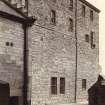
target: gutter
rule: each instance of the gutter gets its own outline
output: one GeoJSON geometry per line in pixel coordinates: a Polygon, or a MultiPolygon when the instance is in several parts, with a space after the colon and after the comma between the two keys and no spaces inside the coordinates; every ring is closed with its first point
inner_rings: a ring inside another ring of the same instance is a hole
{"type": "Polygon", "coordinates": [[[0,12],[0,17],[13,21],[18,23],[22,24],[23,28],[22,26],[24,33],[24,44],[23,48],[24,46],[23,55],[24,53],[23,58],[23,105],[28,105],[27,99],[28,97],[27,92],[28,94],[28,28],[31,27],[36,20],[37,19],[33,19],[33,17],[29,17],[25,18],[25,19],[11,14],[1,11],[0,12]]]}

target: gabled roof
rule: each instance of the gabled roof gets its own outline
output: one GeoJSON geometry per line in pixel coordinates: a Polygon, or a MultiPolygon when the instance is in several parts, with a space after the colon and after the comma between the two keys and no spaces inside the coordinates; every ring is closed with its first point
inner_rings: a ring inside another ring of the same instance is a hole
{"type": "Polygon", "coordinates": [[[92,9],[99,13],[100,11],[100,10],[90,3],[88,1],[84,0],[78,0],[80,1],[92,9]]]}
{"type": "MultiPolygon", "coordinates": [[[[4,9],[6,5],[7,7],[6,8],[10,10],[11,8],[12,13],[9,14],[15,13],[12,15],[16,15],[22,18],[26,18],[27,20],[28,16],[27,16],[23,13],[21,12],[23,11],[21,11],[13,6],[13,5],[6,0],[0,0],[0,3],[1,1],[3,6],[4,4],[4,9]],[[13,13],[13,11],[14,11],[14,12],[13,13]]],[[[8,10],[6,11],[2,10],[3,12],[7,12],[8,14],[8,10]]],[[[10,11],[9,10],[9,12],[10,12],[10,11]]]]}
{"type": "Polygon", "coordinates": [[[11,5],[13,4],[11,4],[5,0],[0,0],[0,17],[8,19],[13,21],[16,22],[29,25],[32,25],[36,19],[32,18],[34,17],[29,17],[17,9],[13,6],[11,5]]]}

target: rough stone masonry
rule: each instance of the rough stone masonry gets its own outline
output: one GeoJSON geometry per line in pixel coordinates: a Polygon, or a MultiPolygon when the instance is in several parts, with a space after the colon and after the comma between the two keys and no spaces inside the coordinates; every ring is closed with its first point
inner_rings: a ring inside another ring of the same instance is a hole
{"type": "MultiPolygon", "coordinates": [[[[77,102],[80,101],[87,100],[88,98],[87,91],[90,87],[96,80],[99,72],[98,67],[99,69],[99,10],[88,2],[84,0],[29,0],[28,2],[28,16],[33,16],[37,19],[33,25],[28,30],[28,47],[29,52],[28,75],[29,80],[28,93],[28,100],[31,105],[44,105],[65,104],[69,104],[75,102],[75,98],[77,102]]],[[[18,97],[19,105],[21,105],[22,99],[23,72],[23,32],[21,24],[13,22],[9,20],[0,17],[0,80],[7,81],[10,85],[10,97],[18,97]]],[[[11,9],[4,3],[0,0],[0,9],[8,13],[13,14],[17,16],[23,17],[15,11],[11,9]]],[[[26,3],[24,2],[12,0],[6,0],[12,5],[19,5],[15,8],[24,9],[25,6],[20,3],[26,3]]],[[[27,12],[24,10],[24,13],[27,12]]]]}

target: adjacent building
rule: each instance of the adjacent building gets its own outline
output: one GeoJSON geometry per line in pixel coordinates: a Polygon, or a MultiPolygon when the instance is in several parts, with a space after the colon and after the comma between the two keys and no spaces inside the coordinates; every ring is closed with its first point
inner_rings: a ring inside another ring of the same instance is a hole
{"type": "Polygon", "coordinates": [[[10,86],[10,99],[11,105],[14,103],[16,105],[22,105],[26,97],[28,101],[28,104],[35,105],[44,105],[63,104],[67,104],[75,102],[87,100],[88,98],[87,91],[90,87],[96,80],[99,73],[99,22],[99,10],[88,2],[84,0],[28,0],[30,1],[24,0],[1,0],[0,3],[0,64],[0,80],[7,82],[10,86]],[[26,29],[25,24],[27,27],[26,29]]]}

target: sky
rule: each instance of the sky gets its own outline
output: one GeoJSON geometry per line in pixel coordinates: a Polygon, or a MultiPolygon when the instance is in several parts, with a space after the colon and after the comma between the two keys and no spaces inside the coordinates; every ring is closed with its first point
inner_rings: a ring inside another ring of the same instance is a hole
{"type": "Polygon", "coordinates": [[[99,62],[102,68],[103,73],[105,74],[105,33],[104,35],[105,29],[105,0],[86,0],[95,6],[102,11],[100,13],[99,26],[99,38],[100,44],[99,42],[100,47],[99,51],[100,49],[100,56],[99,54],[100,61],[101,62],[99,62]]]}

